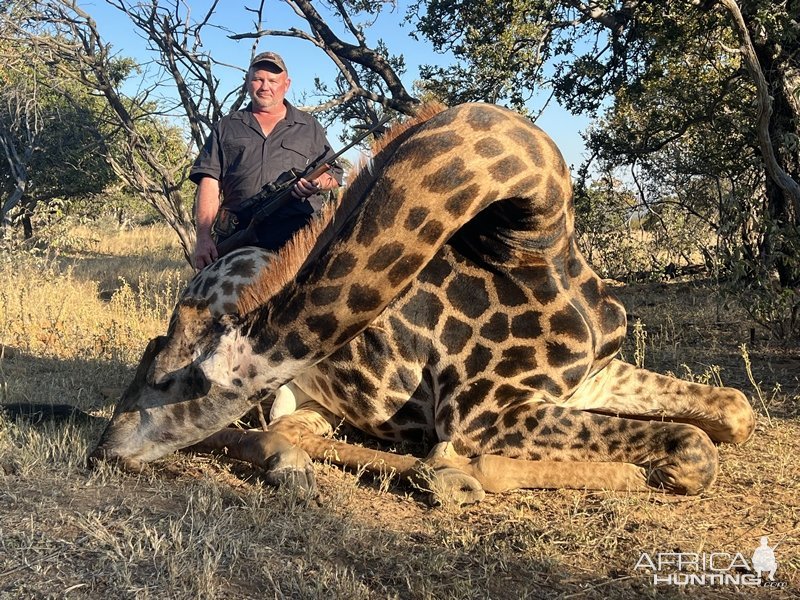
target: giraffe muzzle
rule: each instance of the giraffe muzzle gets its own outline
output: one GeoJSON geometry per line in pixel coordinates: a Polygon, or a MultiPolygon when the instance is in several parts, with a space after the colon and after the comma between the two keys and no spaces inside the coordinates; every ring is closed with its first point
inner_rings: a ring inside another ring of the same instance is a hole
{"type": "Polygon", "coordinates": [[[108,450],[99,444],[87,457],[87,467],[92,470],[97,469],[101,463],[107,463],[112,464],[121,470],[126,472],[135,474],[140,473],[144,470],[144,463],[138,460],[120,456],[108,450]]]}

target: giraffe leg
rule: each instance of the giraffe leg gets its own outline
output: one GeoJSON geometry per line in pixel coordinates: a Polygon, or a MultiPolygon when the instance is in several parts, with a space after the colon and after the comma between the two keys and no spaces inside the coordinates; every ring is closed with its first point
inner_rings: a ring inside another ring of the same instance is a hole
{"type": "Polygon", "coordinates": [[[563,405],[583,409],[624,416],[672,420],[696,425],[717,442],[742,443],[750,437],[755,427],[755,415],[745,395],[736,389],[698,384],[651,372],[620,361],[615,360],[576,391],[563,405]]]}
{"type": "MultiPolygon", "coordinates": [[[[592,466],[580,463],[628,463],[644,469],[646,480],[650,486],[677,493],[696,494],[710,485],[716,477],[718,465],[717,450],[710,438],[700,429],[690,424],[626,419],[543,403],[525,403],[502,411],[492,426],[483,426],[468,434],[456,432],[452,439],[456,448],[463,454],[495,454],[538,461],[555,461],[565,463],[552,474],[554,487],[567,487],[581,483],[581,477],[591,476],[592,466]]],[[[634,483],[638,476],[628,468],[634,483]]]]}
{"type": "MultiPolygon", "coordinates": [[[[426,459],[365,448],[314,435],[305,435],[297,443],[315,460],[328,461],[338,465],[384,477],[398,477],[432,493],[432,499],[438,502],[444,499],[459,505],[475,503],[483,499],[485,491],[495,493],[524,488],[556,488],[638,491],[648,490],[644,469],[629,464],[611,463],[565,463],[522,460],[496,455],[484,455],[473,458],[456,455],[449,443],[439,444],[426,459]]],[[[253,431],[254,436],[264,432],[253,431]]]]}
{"type": "Polygon", "coordinates": [[[629,463],[573,461],[568,464],[562,462],[522,460],[494,454],[483,454],[476,450],[477,457],[458,456],[452,443],[444,442],[437,444],[425,459],[366,449],[327,438],[339,419],[320,405],[301,389],[291,387],[301,408],[270,423],[270,431],[278,432],[307,451],[313,460],[326,460],[338,465],[382,476],[393,473],[402,478],[412,480],[416,486],[433,491],[432,499],[438,502],[444,499],[459,505],[480,502],[485,492],[498,493],[514,489],[577,489],[639,491],[648,489],[644,468],[629,463]]]}
{"type": "Polygon", "coordinates": [[[533,461],[510,458],[498,455],[482,455],[471,458],[458,455],[452,442],[440,442],[432,450],[420,466],[415,467],[415,473],[411,478],[431,491],[431,504],[437,504],[445,500],[461,505],[473,504],[482,501],[486,492],[497,493],[515,489],[572,489],[595,490],[642,491],[648,490],[644,469],[633,464],[621,463],[533,461]]]}
{"type": "Polygon", "coordinates": [[[292,412],[283,414],[269,422],[269,430],[280,434],[295,443],[303,436],[310,434],[320,436],[326,436],[332,434],[335,427],[341,419],[315,401],[307,397],[303,397],[303,393],[295,389],[295,397],[300,403],[292,412]]]}
{"type": "Polygon", "coordinates": [[[206,453],[221,453],[228,457],[247,462],[261,468],[265,474],[266,481],[273,485],[290,485],[311,496],[316,496],[316,484],[311,460],[307,453],[279,433],[271,431],[247,430],[235,428],[226,428],[213,434],[201,442],[184,449],[184,451],[206,453]]]}
{"type": "Polygon", "coordinates": [[[470,473],[470,463],[460,460],[450,442],[441,442],[435,445],[421,465],[415,468],[414,478],[419,485],[430,491],[429,504],[436,505],[444,503],[453,503],[459,506],[478,503],[484,499],[485,493],[482,483],[470,473]]]}
{"type": "MultiPolygon", "coordinates": [[[[285,436],[274,431],[246,430],[235,428],[227,428],[215,433],[199,443],[188,447],[184,451],[207,453],[223,453],[229,457],[249,463],[266,470],[274,468],[277,457],[287,457],[282,462],[296,464],[295,456],[301,452],[307,459],[309,464],[303,463],[297,470],[297,478],[293,483],[304,489],[315,489],[313,473],[310,466],[310,457],[378,475],[409,477],[416,474],[421,462],[416,457],[378,451],[352,445],[321,436],[309,431],[301,432],[301,425],[295,422],[291,431],[296,437],[292,442],[285,436]]],[[[288,483],[283,480],[275,482],[268,478],[269,483],[288,483]]]]}
{"type": "MultiPolygon", "coordinates": [[[[452,442],[441,442],[435,446],[424,462],[432,468],[458,470],[468,478],[476,480],[485,492],[498,493],[515,489],[570,489],[644,491],[648,489],[644,469],[633,464],[616,462],[568,462],[519,460],[498,455],[486,454],[471,458],[458,455],[452,442]]],[[[460,494],[469,481],[460,484],[460,494]]],[[[459,479],[455,477],[455,485],[459,484],[459,479]]],[[[448,473],[448,477],[456,475],[448,473]]]]}
{"type": "MultiPolygon", "coordinates": [[[[431,500],[437,503],[444,501],[464,505],[482,501],[485,491],[495,493],[524,488],[609,489],[631,491],[646,490],[644,470],[632,465],[608,463],[579,463],[571,464],[522,460],[495,455],[485,455],[472,458],[457,455],[451,443],[439,443],[426,459],[369,449],[309,433],[300,435],[295,444],[284,436],[273,431],[245,430],[228,428],[185,450],[208,453],[224,452],[226,456],[247,462],[270,472],[279,457],[287,457],[281,461],[287,463],[300,453],[308,457],[380,476],[397,477],[431,492],[431,500]]],[[[315,490],[313,472],[308,464],[301,462],[294,471],[294,478],[286,477],[276,481],[268,476],[267,481],[274,484],[293,484],[303,490],[315,490]]]]}
{"type": "Polygon", "coordinates": [[[632,491],[644,491],[648,489],[645,470],[632,464],[610,463],[535,461],[518,459],[497,455],[482,455],[472,458],[457,454],[452,443],[444,442],[436,445],[427,458],[420,460],[413,456],[379,451],[351,445],[340,441],[309,435],[301,438],[298,442],[314,460],[322,460],[381,476],[397,476],[439,496],[436,500],[446,499],[457,504],[467,504],[480,501],[486,492],[495,493],[524,488],[557,489],[561,488],[632,491]]]}
{"type": "Polygon", "coordinates": [[[187,450],[207,452],[224,452],[227,456],[250,463],[262,469],[267,482],[273,485],[294,487],[306,494],[316,495],[316,485],[311,458],[298,444],[298,440],[305,435],[323,436],[333,432],[332,424],[336,422],[335,416],[312,400],[300,390],[283,386],[275,400],[282,402],[277,412],[274,404],[270,415],[279,414],[278,418],[270,422],[266,431],[224,429],[187,450]]]}

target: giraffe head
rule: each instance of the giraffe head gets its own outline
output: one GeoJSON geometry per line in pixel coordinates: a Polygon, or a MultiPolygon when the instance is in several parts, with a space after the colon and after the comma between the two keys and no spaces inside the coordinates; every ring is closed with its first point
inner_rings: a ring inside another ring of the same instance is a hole
{"type": "Polygon", "coordinates": [[[206,431],[221,419],[233,422],[248,410],[251,388],[238,384],[233,369],[247,368],[247,361],[239,360],[232,368],[224,363],[236,334],[235,317],[210,318],[207,307],[182,305],[176,311],[168,334],[149,341],[132,380],[117,403],[113,416],[90,458],[113,459],[129,469],[138,470],[141,464],[201,440],[207,435],[206,431]]]}
{"type": "MultiPolygon", "coordinates": [[[[140,470],[141,464],[202,440],[210,429],[222,427],[238,418],[280,386],[280,369],[266,369],[243,335],[243,317],[282,287],[296,272],[298,257],[305,257],[309,251],[308,245],[329,221],[331,210],[323,213],[311,229],[298,237],[279,255],[257,248],[244,248],[233,252],[203,270],[191,281],[174,310],[167,334],[150,340],[141,358],[135,375],[117,403],[112,418],[89,459],[111,459],[130,470],[140,470]]],[[[284,371],[290,370],[292,363],[286,363],[284,371]]]]}

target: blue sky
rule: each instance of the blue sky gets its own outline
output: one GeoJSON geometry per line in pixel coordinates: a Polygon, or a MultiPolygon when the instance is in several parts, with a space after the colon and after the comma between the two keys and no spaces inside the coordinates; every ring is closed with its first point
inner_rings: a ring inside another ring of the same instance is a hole
{"type": "MultiPolygon", "coordinates": [[[[372,47],[382,38],[392,54],[403,54],[408,68],[402,80],[409,91],[419,76],[420,64],[447,64],[451,57],[435,54],[429,44],[411,38],[411,27],[402,22],[409,4],[408,0],[399,0],[392,11],[390,3],[367,32],[367,43],[372,47]]],[[[217,75],[223,75],[223,88],[233,89],[242,82],[242,73],[235,68],[247,64],[253,40],[233,41],[226,36],[231,32],[242,33],[254,30],[253,14],[246,11],[240,1],[223,0],[212,22],[224,25],[229,31],[207,30],[202,43],[216,60],[229,64],[231,68],[218,70],[217,75]]],[[[258,42],[258,51],[273,50],[282,55],[287,63],[292,81],[289,99],[293,103],[310,105],[315,103],[314,98],[308,96],[313,90],[314,77],[332,81],[335,67],[324,54],[306,41],[290,38],[265,37],[258,42]]],[[[102,0],[81,0],[80,6],[94,18],[104,39],[111,42],[120,55],[132,57],[145,63],[149,56],[145,43],[137,33],[126,15],[111,7],[102,0]]],[[[537,122],[557,143],[569,165],[576,167],[580,164],[585,150],[580,133],[589,124],[587,119],[571,115],[552,101],[537,122]]],[[[289,6],[280,0],[266,0],[263,29],[287,30],[292,27],[307,31],[306,22],[293,13],[289,6]]],[[[210,4],[210,0],[187,0],[191,19],[201,19],[210,4]]],[[[344,35],[341,28],[331,21],[332,28],[347,41],[354,41],[344,35]]],[[[335,125],[329,136],[336,146],[335,125]]],[[[159,72],[151,70],[146,74],[150,77],[159,77],[159,72]]],[[[245,4],[255,6],[258,0],[244,0],[245,4]]],[[[315,3],[319,11],[324,14],[322,3],[315,3]]]]}

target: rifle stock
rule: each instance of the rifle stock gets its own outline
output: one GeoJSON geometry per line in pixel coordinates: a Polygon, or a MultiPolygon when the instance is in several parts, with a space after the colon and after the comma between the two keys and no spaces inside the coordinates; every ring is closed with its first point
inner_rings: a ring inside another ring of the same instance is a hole
{"type": "Polygon", "coordinates": [[[257,245],[257,236],[253,227],[248,227],[233,234],[227,238],[217,243],[216,245],[218,257],[221,257],[240,247],[257,245]]]}

